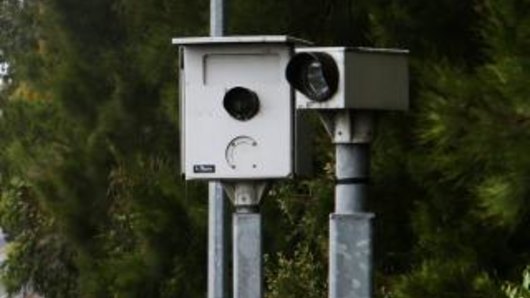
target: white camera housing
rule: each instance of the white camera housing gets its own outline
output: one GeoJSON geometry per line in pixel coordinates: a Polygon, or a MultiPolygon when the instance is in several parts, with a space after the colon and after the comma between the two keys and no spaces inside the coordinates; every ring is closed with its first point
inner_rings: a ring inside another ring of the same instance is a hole
{"type": "Polygon", "coordinates": [[[296,90],[296,108],[301,109],[354,109],[377,110],[407,110],[409,106],[409,96],[408,51],[397,49],[359,48],[336,47],[310,47],[296,49],[296,53],[325,53],[332,57],[336,64],[338,71],[338,84],[336,92],[328,99],[323,101],[312,100],[300,92],[296,90]]]}
{"type": "Polygon", "coordinates": [[[293,91],[285,79],[285,68],[294,51],[294,45],[304,41],[285,36],[230,36],[228,37],[205,37],[177,38],[172,40],[173,44],[179,45],[181,156],[181,167],[186,179],[228,180],[245,179],[276,179],[290,177],[295,174],[297,166],[306,164],[297,162],[295,152],[296,126],[293,91]],[[223,99],[228,92],[234,88],[245,89],[259,98],[259,111],[249,119],[243,120],[234,118],[223,105],[223,99]]]}

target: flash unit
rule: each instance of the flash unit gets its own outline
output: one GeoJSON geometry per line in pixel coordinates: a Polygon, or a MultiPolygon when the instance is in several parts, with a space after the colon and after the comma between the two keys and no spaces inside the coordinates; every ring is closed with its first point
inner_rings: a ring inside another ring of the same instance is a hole
{"type": "Polygon", "coordinates": [[[310,99],[318,102],[322,102],[328,100],[334,95],[338,88],[339,74],[338,68],[334,60],[329,54],[318,52],[303,52],[295,55],[288,64],[286,70],[286,76],[289,83],[297,90],[305,95],[310,99]]]}

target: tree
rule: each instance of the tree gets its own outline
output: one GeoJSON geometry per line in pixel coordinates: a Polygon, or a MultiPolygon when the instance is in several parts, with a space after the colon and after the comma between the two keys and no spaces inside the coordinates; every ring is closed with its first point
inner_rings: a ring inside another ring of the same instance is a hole
{"type": "Polygon", "coordinates": [[[27,2],[32,9],[31,18],[37,29],[36,37],[27,43],[39,46],[19,60],[13,49],[14,65],[19,82],[27,82],[39,95],[34,103],[27,103],[25,93],[11,93],[2,122],[6,125],[5,134],[15,128],[19,133],[1,141],[7,153],[2,160],[6,168],[14,169],[4,176],[3,223],[11,241],[12,252],[4,269],[10,291],[14,292],[28,284],[47,297],[104,297],[117,295],[125,297],[162,297],[195,296],[202,292],[205,284],[203,269],[205,242],[203,220],[203,202],[195,199],[200,189],[183,185],[178,175],[178,136],[175,124],[176,88],[172,65],[158,56],[174,57],[169,41],[179,24],[173,13],[184,2],[162,1],[148,5],[142,2],[100,1],[80,4],[75,1],[58,1],[27,2]],[[26,209],[13,214],[22,198],[26,209]],[[37,117],[39,113],[46,114],[47,118],[37,117]],[[152,21],[152,27],[144,27],[152,21]]]}
{"type": "Polygon", "coordinates": [[[503,289],[506,294],[508,298],[525,298],[530,297],[530,271],[528,267],[524,270],[523,275],[523,279],[521,283],[517,284],[509,283],[504,285],[503,289]]]}
{"type": "Polygon", "coordinates": [[[525,227],[528,223],[527,193],[528,161],[523,151],[527,151],[526,104],[528,75],[524,43],[529,29],[527,20],[528,4],[518,1],[485,1],[473,12],[480,17],[475,23],[476,36],[471,40],[481,40],[479,59],[470,57],[473,64],[452,62],[448,59],[441,60],[419,61],[415,70],[423,82],[418,83],[417,112],[413,119],[415,132],[414,147],[407,147],[407,171],[424,196],[414,202],[410,218],[415,239],[412,270],[396,283],[394,297],[461,297],[466,296],[489,297],[502,297],[502,293],[495,289],[499,283],[496,277],[511,278],[529,261],[526,253],[529,243],[525,227]]]}

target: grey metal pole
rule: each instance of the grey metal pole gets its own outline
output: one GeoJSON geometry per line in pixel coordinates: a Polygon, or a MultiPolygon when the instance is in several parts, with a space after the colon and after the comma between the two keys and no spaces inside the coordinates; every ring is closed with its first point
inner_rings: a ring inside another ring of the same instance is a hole
{"type": "Polygon", "coordinates": [[[225,0],[210,0],[210,36],[223,36],[224,34],[226,21],[225,14],[225,4],[226,6],[225,0]]]}
{"type": "Polygon", "coordinates": [[[226,199],[220,182],[209,182],[209,188],[208,213],[208,283],[207,288],[208,298],[224,298],[225,290],[225,271],[226,265],[225,258],[226,254],[225,249],[225,212],[227,208],[225,203],[226,199]]]}
{"type": "Polygon", "coordinates": [[[261,214],[258,212],[237,211],[233,215],[233,273],[234,278],[233,282],[234,298],[262,298],[262,262],[261,225],[261,214]]]}
{"type": "Polygon", "coordinates": [[[233,298],[261,298],[263,294],[262,255],[262,221],[259,206],[261,200],[265,193],[269,183],[266,181],[242,181],[231,182],[223,182],[224,188],[235,208],[233,215],[233,248],[233,298]]]}
{"type": "MultiPolygon", "coordinates": [[[[225,283],[226,265],[225,258],[226,254],[225,247],[225,214],[228,208],[225,203],[226,199],[220,182],[209,182],[209,188],[208,211],[208,275],[207,298],[225,298],[225,283]]],[[[225,20],[224,16],[225,0],[211,0],[210,7],[210,36],[222,36],[224,33],[224,25],[225,20]]]]}
{"type": "Polygon", "coordinates": [[[329,264],[329,298],[371,298],[373,285],[372,258],[372,222],[375,215],[364,211],[367,194],[367,186],[369,178],[370,148],[371,129],[372,121],[371,115],[347,111],[335,115],[333,128],[335,136],[334,140],[336,148],[336,165],[335,212],[330,215],[330,236],[329,247],[330,251],[329,264]],[[345,135],[349,136],[346,140],[345,135]]]}
{"type": "Polygon", "coordinates": [[[336,177],[335,196],[335,213],[344,214],[351,214],[363,211],[366,199],[367,184],[369,176],[369,144],[335,144],[336,160],[335,173],[336,177]]]}

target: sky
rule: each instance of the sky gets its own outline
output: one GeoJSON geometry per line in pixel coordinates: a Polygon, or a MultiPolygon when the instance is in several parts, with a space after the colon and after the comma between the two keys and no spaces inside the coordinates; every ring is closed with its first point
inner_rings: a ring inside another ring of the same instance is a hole
{"type": "Polygon", "coordinates": [[[9,65],[8,64],[4,62],[5,63],[0,63],[0,76],[3,76],[7,75],[9,69],[9,65]]]}

